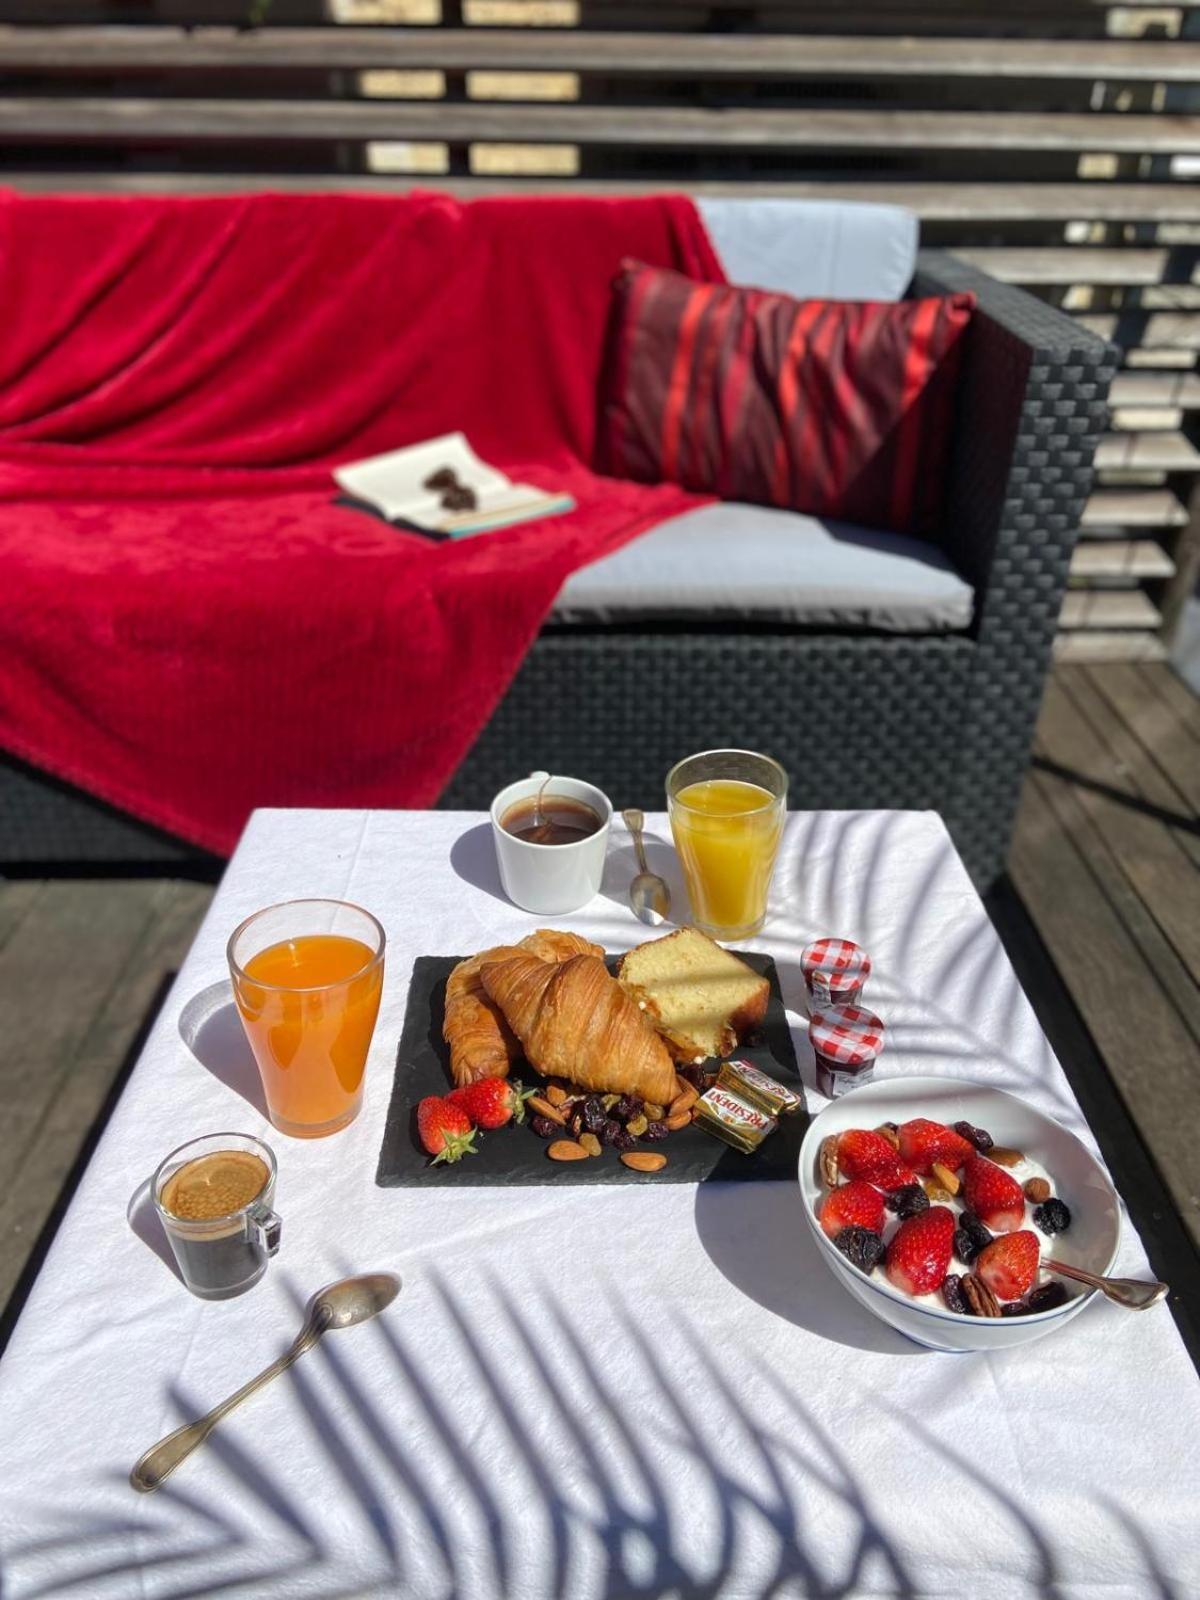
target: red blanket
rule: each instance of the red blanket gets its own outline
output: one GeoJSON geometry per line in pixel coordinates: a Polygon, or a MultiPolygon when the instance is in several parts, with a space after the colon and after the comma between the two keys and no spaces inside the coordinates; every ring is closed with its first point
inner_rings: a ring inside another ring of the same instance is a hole
{"type": "Polygon", "coordinates": [[[722,273],[694,207],[686,199],[456,201],[423,193],[401,199],[333,196],[107,200],[0,197],[0,746],[150,821],[217,851],[228,851],[254,805],[415,806],[431,804],[490,715],[569,573],[696,501],[678,490],[602,479],[590,470],[609,282],[624,255],[720,281],[722,273]],[[454,543],[436,544],[335,504],[329,466],[454,430],[510,474],[576,497],[574,514],[454,543]]]}

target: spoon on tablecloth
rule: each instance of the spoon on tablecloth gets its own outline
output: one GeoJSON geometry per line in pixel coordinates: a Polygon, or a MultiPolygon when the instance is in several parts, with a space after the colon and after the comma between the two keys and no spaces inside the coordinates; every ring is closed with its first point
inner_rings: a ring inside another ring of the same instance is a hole
{"type": "Polygon", "coordinates": [[[158,1488],[168,1475],[207,1438],[221,1419],[313,1348],[327,1331],[351,1327],[373,1318],[393,1301],[401,1287],[400,1278],[390,1273],[374,1273],[343,1279],[322,1289],[310,1301],[304,1326],[287,1352],[202,1418],[176,1429],[143,1454],[130,1473],[131,1486],[145,1494],[158,1488]]]}
{"type": "Polygon", "coordinates": [[[1055,1274],[1074,1280],[1101,1291],[1109,1299],[1122,1307],[1135,1310],[1146,1309],[1160,1302],[1169,1292],[1169,1285],[1161,1281],[1107,1277],[1049,1258],[1043,1258],[1041,1264],[1043,1268],[1055,1274]]]}
{"type": "Polygon", "coordinates": [[[631,882],[629,896],[632,909],[640,921],[656,927],[665,920],[670,911],[670,891],[665,879],[649,870],[643,840],[644,814],[640,809],[628,808],[622,812],[623,819],[631,835],[640,870],[631,882]]]}

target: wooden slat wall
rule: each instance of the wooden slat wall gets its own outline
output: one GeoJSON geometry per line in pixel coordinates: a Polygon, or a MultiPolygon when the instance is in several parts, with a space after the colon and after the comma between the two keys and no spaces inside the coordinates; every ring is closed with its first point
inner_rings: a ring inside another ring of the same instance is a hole
{"type": "Polygon", "coordinates": [[[920,213],[925,240],[954,248],[996,276],[1025,286],[1120,343],[1126,353],[1063,616],[1059,652],[1072,658],[1157,655],[1200,566],[1200,0],[1165,5],[1146,0],[1011,0],[988,8],[967,0],[848,0],[841,6],[770,0],[270,0],[265,26],[245,26],[265,0],[4,0],[0,30],[0,160],[5,180],[30,189],[197,192],[259,186],[397,188],[434,181],[462,193],[575,188],[599,193],[682,185],[700,192],[843,196],[904,202],[920,213]]]}

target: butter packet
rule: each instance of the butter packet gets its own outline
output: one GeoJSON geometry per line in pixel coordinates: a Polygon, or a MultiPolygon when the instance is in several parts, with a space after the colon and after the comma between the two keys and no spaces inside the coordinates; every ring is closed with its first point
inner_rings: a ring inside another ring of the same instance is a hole
{"type": "Polygon", "coordinates": [[[718,1083],[699,1098],[694,1108],[694,1123],[743,1153],[752,1153],[777,1126],[777,1120],[749,1100],[718,1083]]]}

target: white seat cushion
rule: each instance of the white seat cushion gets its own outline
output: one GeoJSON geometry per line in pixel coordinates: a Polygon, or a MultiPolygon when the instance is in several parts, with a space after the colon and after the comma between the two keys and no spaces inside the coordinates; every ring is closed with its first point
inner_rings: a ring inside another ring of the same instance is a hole
{"type": "Polygon", "coordinates": [[[869,629],[900,633],[950,632],[968,627],[973,609],[974,592],[937,548],[912,538],[755,505],[718,502],[669,519],[613,553],[574,573],[564,586],[551,613],[551,621],[614,624],[722,620],[787,623],[834,629],[869,629]]]}
{"type": "Polygon", "coordinates": [[[798,298],[896,301],[904,295],[915,270],[919,228],[917,216],[901,207],[840,201],[701,197],[696,204],[730,283],[785,293],[798,298]]]}

